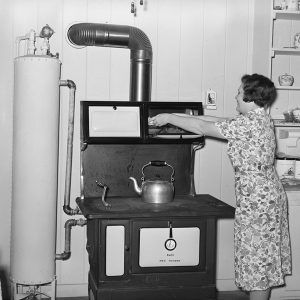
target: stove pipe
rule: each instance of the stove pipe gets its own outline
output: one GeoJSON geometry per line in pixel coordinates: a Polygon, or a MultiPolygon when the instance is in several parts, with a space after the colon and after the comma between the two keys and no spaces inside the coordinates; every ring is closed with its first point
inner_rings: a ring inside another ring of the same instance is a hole
{"type": "Polygon", "coordinates": [[[129,101],[136,102],[147,102],[151,100],[151,93],[152,47],[149,39],[145,33],[138,28],[130,26],[121,25],[86,23],[77,23],[69,27],[67,34],[68,38],[71,43],[78,46],[97,46],[106,47],[127,48],[131,50],[130,79],[130,90],[129,101]]]}

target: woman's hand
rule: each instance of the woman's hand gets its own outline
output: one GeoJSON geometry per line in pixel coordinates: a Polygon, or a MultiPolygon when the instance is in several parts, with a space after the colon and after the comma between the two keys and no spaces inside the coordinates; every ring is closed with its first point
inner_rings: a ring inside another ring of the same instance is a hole
{"type": "Polygon", "coordinates": [[[163,114],[159,114],[151,118],[148,118],[148,125],[160,126],[158,127],[160,127],[169,123],[169,118],[170,114],[166,113],[161,113],[163,114]]]}

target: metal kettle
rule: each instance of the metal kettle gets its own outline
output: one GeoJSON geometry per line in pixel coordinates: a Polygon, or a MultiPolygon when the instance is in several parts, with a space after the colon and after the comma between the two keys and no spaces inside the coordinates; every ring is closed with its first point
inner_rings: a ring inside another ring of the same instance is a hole
{"type": "Polygon", "coordinates": [[[141,187],[139,187],[136,179],[132,177],[128,178],[133,181],[134,186],[134,190],[140,195],[143,201],[149,203],[154,203],[158,204],[163,203],[167,203],[173,201],[174,195],[174,187],[173,183],[174,179],[174,168],[165,161],[161,161],[155,160],[157,161],[151,161],[146,164],[142,167],[142,173],[143,177],[141,178],[142,182],[141,187]],[[172,170],[171,178],[170,181],[160,180],[145,180],[144,169],[149,166],[163,167],[165,166],[170,167],[172,170]]]}

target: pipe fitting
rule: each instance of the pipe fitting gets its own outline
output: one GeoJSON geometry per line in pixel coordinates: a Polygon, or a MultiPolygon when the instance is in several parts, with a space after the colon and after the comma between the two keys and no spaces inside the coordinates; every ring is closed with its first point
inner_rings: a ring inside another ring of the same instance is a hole
{"type": "Polygon", "coordinates": [[[74,215],[81,214],[81,212],[79,208],[80,207],[76,207],[75,209],[73,209],[68,205],[63,205],[63,211],[68,215],[74,215]]]}
{"type": "Polygon", "coordinates": [[[76,90],[76,83],[75,85],[74,81],[70,80],[60,80],[59,85],[62,86],[66,86],[70,89],[72,89],[76,90]]]}
{"type": "Polygon", "coordinates": [[[84,219],[70,219],[65,222],[65,248],[64,252],[60,254],[56,254],[56,260],[66,260],[70,258],[71,254],[71,230],[73,226],[82,226],[86,225],[87,221],[84,219]]]}

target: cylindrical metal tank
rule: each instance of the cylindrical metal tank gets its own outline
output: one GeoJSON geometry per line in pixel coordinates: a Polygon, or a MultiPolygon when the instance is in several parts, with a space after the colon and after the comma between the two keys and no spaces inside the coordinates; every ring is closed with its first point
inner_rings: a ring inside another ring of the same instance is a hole
{"type": "Polygon", "coordinates": [[[41,284],[51,282],[55,279],[56,213],[57,199],[58,163],[59,121],[59,97],[60,61],[56,58],[45,56],[30,55],[17,57],[15,61],[14,96],[14,122],[13,155],[12,227],[11,236],[11,281],[22,284],[41,284]]]}

